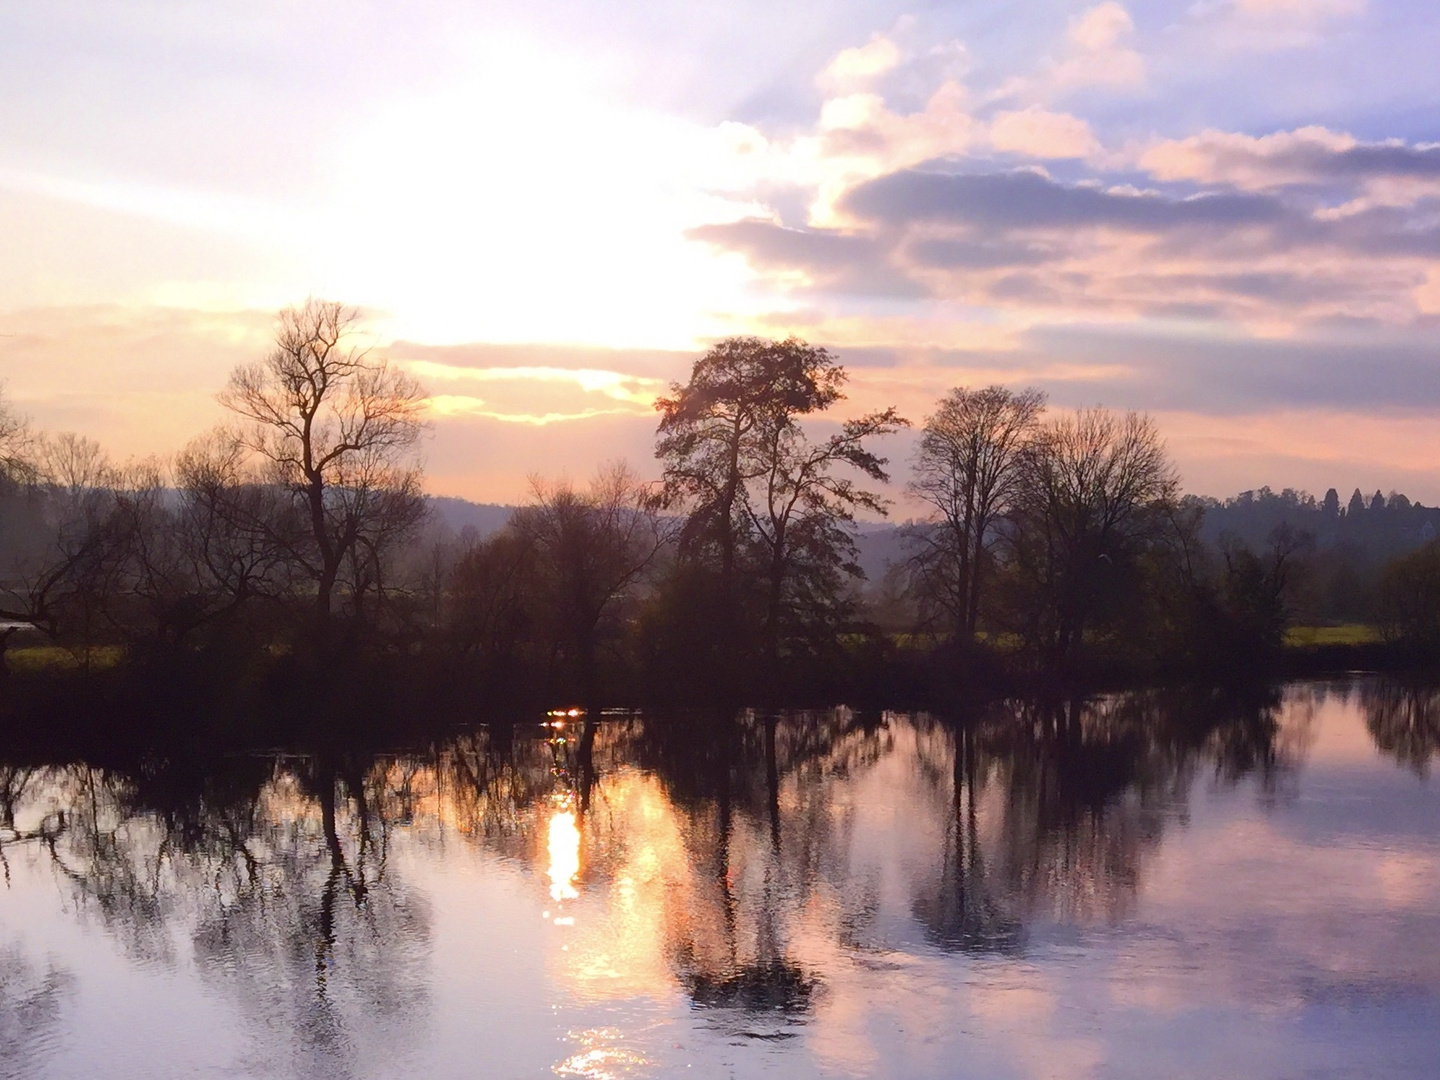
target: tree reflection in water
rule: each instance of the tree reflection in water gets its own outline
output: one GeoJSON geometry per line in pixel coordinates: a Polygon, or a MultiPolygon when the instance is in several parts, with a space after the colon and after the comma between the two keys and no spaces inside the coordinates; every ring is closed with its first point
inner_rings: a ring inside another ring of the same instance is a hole
{"type": "MultiPolygon", "coordinates": [[[[1314,701],[1292,692],[1283,726],[1280,696],[1151,691],[1079,701],[999,703],[958,718],[835,710],[686,717],[556,718],[543,725],[492,726],[464,733],[425,753],[366,757],[236,757],[201,768],[151,762],[129,769],[0,767],[0,857],[19,843],[44,852],[86,918],[96,918],[133,958],[174,965],[175,942],[188,940],[201,975],[262,1032],[288,1032],[283,1048],[267,1036],[265,1070],[310,1076],[361,1073],[367,1052],[389,1062],[423,1043],[430,1005],[431,925],[426,899],[395,872],[395,845],[440,860],[454,843],[525,868],[536,884],[536,906],[581,921],[562,972],[574,992],[621,996],[682,990],[703,1014],[741,1035],[782,1036],[815,1009],[827,964],[883,954],[899,929],[881,924],[883,844],[903,843],[909,917],[928,948],[949,952],[1023,954],[1038,923],[1107,924],[1132,914],[1150,857],[1170,823],[1183,820],[1197,779],[1228,785],[1255,776],[1263,799],[1284,798],[1314,701]],[[866,833],[866,815],[881,801],[894,808],[896,824],[866,833]]],[[[1372,683],[1360,695],[1378,746],[1423,769],[1438,746],[1436,694],[1372,683]]],[[[8,1017],[18,1014],[16,984],[60,992],[29,976],[4,982],[8,1017]]]]}
{"type": "Polygon", "coordinates": [[[1377,680],[1363,684],[1360,690],[1360,703],[1365,714],[1367,727],[1378,748],[1421,776],[1428,776],[1431,760],[1440,755],[1440,691],[1433,687],[1389,680],[1377,680]]]}
{"type": "Polygon", "coordinates": [[[79,764],[45,770],[28,784],[34,797],[21,813],[50,823],[42,841],[57,877],[70,887],[80,916],[97,919],[131,957],[145,964],[176,965],[177,929],[188,937],[201,978],[233,999],[244,1017],[263,1032],[290,1034],[264,1044],[267,1055],[291,1058],[262,1066],[308,1076],[349,1076],[354,1058],[376,1043],[393,1048],[414,1041],[426,1014],[428,929],[426,904],[386,874],[389,824],[376,818],[362,770],[333,763],[236,758],[197,774],[152,764],[125,775],[79,764]]]}

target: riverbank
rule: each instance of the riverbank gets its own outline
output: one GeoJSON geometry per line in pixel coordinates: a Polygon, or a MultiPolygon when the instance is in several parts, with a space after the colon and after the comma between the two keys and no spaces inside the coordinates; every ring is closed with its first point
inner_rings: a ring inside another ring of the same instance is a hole
{"type": "Polygon", "coordinates": [[[1373,635],[1345,627],[1343,633],[1292,633],[1285,646],[1242,667],[1223,669],[1113,662],[1058,674],[1024,664],[1016,654],[984,649],[963,651],[867,642],[836,662],[775,669],[767,682],[751,672],[717,693],[713,677],[687,684],[684,672],[651,682],[633,670],[588,698],[563,684],[521,674],[508,680],[477,671],[460,658],[393,653],[337,658],[324,665],[289,656],[242,659],[222,652],[128,658],[115,649],[96,649],[81,655],[45,645],[10,650],[10,674],[0,691],[0,747],[73,747],[78,754],[97,748],[304,746],[370,746],[423,742],[478,723],[533,722],[552,708],[670,710],[715,717],[753,706],[763,711],[848,705],[862,709],[911,709],[946,716],[969,716],[989,702],[1012,698],[1061,700],[1161,686],[1258,687],[1281,680],[1369,672],[1424,678],[1436,668],[1373,635]]]}

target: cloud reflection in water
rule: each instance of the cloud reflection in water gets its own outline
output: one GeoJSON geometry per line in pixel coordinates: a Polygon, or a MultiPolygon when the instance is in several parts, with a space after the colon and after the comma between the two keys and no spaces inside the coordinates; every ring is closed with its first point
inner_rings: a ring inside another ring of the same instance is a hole
{"type": "Polygon", "coordinates": [[[87,1075],[96,1045],[123,1070],[164,1048],[196,1066],[242,1076],[557,1075],[589,1078],[815,1076],[1284,1076],[1340,1067],[1342,1075],[1406,1076],[1440,1019],[1440,802],[1416,761],[1430,761],[1433,702],[1405,688],[1314,684],[1248,699],[1142,692],[1059,706],[1011,703],[956,724],[930,716],[833,711],[686,722],[653,719],[468,732],[433,751],[334,764],[289,757],[107,771],[76,764],[0,774],[0,820],[15,883],[0,895],[0,954],[16,940],[27,958],[53,951],[73,980],[48,1041],[55,1075],[87,1075]],[[124,1032],[111,1020],[117,991],[138,1001],[161,976],[230,1023],[189,1029],[142,1010],[124,1032]]]}

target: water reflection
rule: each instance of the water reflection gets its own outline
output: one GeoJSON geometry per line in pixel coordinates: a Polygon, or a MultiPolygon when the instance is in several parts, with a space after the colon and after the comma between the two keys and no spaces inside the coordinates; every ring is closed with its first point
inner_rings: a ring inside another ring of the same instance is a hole
{"type": "Polygon", "coordinates": [[[562,802],[552,813],[548,828],[548,837],[550,896],[556,903],[577,898],[579,894],[575,887],[575,882],[580,870],[580,854],[581,838],[575,812],[562,802]]]}
{"type": "Polygon", "coordinates": [[[43,970],[26,959],[17,947],[0,948],[0,1055],[0,1078],[21,1077],[30,1069],[43,1066],[56,1050],[60,1035],[61,1010],[66,998],[74,993],[76,980],[70,973],[47,965],[43,970]]]}
{"type": "Polygon", "coordinates": [[[1366,716],[1366,724],[1378,747],[1422,776],[1428,775],[1431,760],[1440,755],[1440,691],[1432,687],[1378,680],[1363,686],[1359,696],[1366,716]]]}
{"type": "Polygon", "coordinates": [[[30,797],[14,810],[14,820],[34,822],[28,829],[9,824],[10,844],[35,837],[54,880],[70,893],[69,905],[81,922],[99,924],[134,963],[174,971],[193,967],[205,988],[223,994],[244,1024],[281,1037],[262,1042],[264,1068],[312,1076],[349,1076],[368,1044],[415,1041],[421,1031],[429,992],[423,969],[427,935],[425,901],[386,875],[390,822],[374,814],[361,773],[313,762],[270,762],[254,759],[227,763],[225,770],[201,778],[170,770],[128,776],[79,764],[37,771],[29,779],[30,797]]]}
{"type": "MultiPolygon", "coordinates": [[[[747,1076],[783,1059],[795,1075],[832,1070],[946,1076],[956,1040],[968,1041],[976,1075],[1045,1072],[1057,1057],[1098,1067],[1122,1051],[1069,1030],[1071,1005],[1121,1025],[1169,1023],[1192,1010],[1236,1010],[1235,1024],[1254,1023],[1256,1005],[1284,1014],[1325,1002],[1401,1000],[1440,1020],[1440,851],[1423,826],[1349,844],[1350,820],[1299,799],[1310,753],[1326,726],[1365,732],[1375,748],[1423,775],[1438,746],[1436,692],[1376,683],[1299,686],[1251,697],[1156,691],[1082,701],[1004,703],[955,718],[830,710],[811,713],[597,720],[578,715],[466,733],[428,752],[352,760],[250,756],[197,767],[150,761],[134,768],[0,766],[0,853],[10,890],[51,922],[12,923],[0,905],[0,1033],[24,1076],[69,1046],[64,1001],[86,982],[92,939],[62,968],[41,959],[67,921],[97,928],[134,967],[193,981],[238,1032],[208,1064],[244,1075],[383,1076],[414,1068],[453,1075],[474,1051],[443,1019],[459,1009],[497,1045],[515,1027],[512,1073],[543,1067],[574,1076],[660,1075],[692,1063],[747,1076]],[[462,965],[471,927],[515,947],[462,965]],[[468,1003],[481,987],[494,1017],[468,1003]]],[[[1411,818],[1439,826],[1433,792],[1412,789],[1411,818]]],[[[1345,758],[1329,756],[1313,783],[1345,784],[1345,758]]]]}

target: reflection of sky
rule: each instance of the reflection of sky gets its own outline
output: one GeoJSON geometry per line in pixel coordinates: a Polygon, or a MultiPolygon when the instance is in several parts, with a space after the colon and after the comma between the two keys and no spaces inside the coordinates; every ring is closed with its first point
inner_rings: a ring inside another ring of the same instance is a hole
{"type": "MultiPolygon", "coordinates": [[[[336,998],[360,1045],[347,1074],[390,1077],[402,1065],[425,1075],[695,1076],[1114,1077],[1420,1076],[1431,1066],[1440,999],[1440,791],[1376,751],[1364,729],[1357,698],[1295,690],[1283,702],[1279,743],[1299,767],[1231,782],[1202,758],[1182,791],[1142,797],[1134,786],[1043,838],[1028,789],[1009,787],[1010,764],[994,756],[980,767],[967,886],[1025,929],[1017,947],[945,951],[920,923],[957,851],[949,735],[896,718],[882,733],[851,732],[779,782],[777,855],[763,789],[735,788],[728,833],[713,798],[679,800],[663,778],[630,764],[625,733],[603,729],[596,741],[597,782],[586,804],[550,784],[546,759],[536,758],[543,783],[527,795],[516,776],[492,782],[493,798],[523,793],[511,819],[463,795],[453,779],[426,766],[405,773],[408,826],[392,826],[386,879],[372,884],[370,905],[421,905],[426,993],[423,1038],[366,1038],[374,1010],[336,998]],[[780,959],[819,982],[808,1008],[787,1016],[691,1006],[684,987],[694,972],[718,977],[780,959]]],[[[34,846],[10,849],[13,883],[0,902],[0,949],[17,942],[31,969],[67,972],[50,1076],[192,1075],[217,1064],[256,1076],[256,1047],[278,1032],[240,1025],[226,978],[199,977],[184,904],[176,904],[163,949],[137,954],[89,908],[77,907],[34,846]]],[[[313,831],[313,815],[282,786],[266,812],[313,831]]],[[[195,910],[205,909],[204,887],[182,881],[195,910]]]]}

